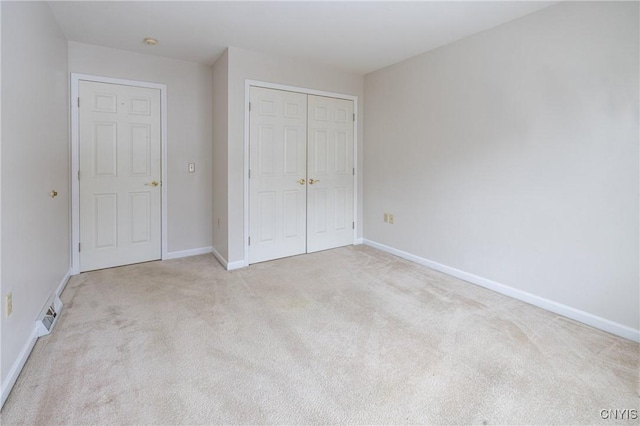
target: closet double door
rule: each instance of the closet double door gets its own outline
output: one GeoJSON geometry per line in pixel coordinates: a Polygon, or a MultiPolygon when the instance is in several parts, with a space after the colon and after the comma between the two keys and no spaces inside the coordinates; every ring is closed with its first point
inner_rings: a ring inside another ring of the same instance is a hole
{"type": "Polygon", "coordinates": [[[249,264],[353,244],[354,208],[354,130],[353,101],[349,100],[257,87],[250,87],[250,99],[249,234],[249,264]]]}

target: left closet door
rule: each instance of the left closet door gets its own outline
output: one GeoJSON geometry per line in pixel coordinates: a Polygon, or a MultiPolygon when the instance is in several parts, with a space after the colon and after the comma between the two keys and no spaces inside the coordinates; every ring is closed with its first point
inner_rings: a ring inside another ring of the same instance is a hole
{"type": "Polygon", "coordinates": [[[250,166],[249,173],[250,185],[249,204],[250,248],[249,264],[306,253],[306,218],[307,198],[306,173],[307,151],[307,94],[255,87],[250,88],[250,154],[250,166]]]}

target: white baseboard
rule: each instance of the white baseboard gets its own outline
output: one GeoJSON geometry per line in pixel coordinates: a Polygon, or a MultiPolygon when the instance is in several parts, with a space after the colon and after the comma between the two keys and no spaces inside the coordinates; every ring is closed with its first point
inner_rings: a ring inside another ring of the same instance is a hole
{"type": "Polygon", "coordinates": [[[2,384],[1,398],[0,403],[0,407],[1,409],[10,393],[32,350],[38,338],[34,319],[34,327],[28,339],[15,362],[11,368],[7,376],[2,384]]]}
{"type": "Polygon", "coordinates": [[[364,239],[362,238],[358,238],[354,241],[354,245],[362,245],[364,243],[364,239]]]}
{"type": "Polygon", "coordinates": [[[208,254],[212,252],[212,247],[204,247],[193,249],[179,251],[171,252],[167,252],[165,256],[164,256],[162,260],[168,260],[187,257],[205,254],[208,254]]]}
{"type": "MultiPolygon", "coordinates": [[[[37,318],[34,318],[33,322],[34,326],[30,335],[23,348],[16,359],[3,383],[1,384],[0,403],[0,409],[1,409],[9,395],[17,379],[32,351],[38,338],[36,323],[37,318]]],[[[70,268],[60,282],[51,297],[59,297],[64,290],[68,282],[72,272],[71,268],[70,268]]]]}
{"type": "Polygon", "coordinates": [[[248,266],[244,260],[239,261],[229,262],[227,265],[227,270],[230,271],[240,269],[245,267],[248,266]]]}
{"type": "Polygon", "coordinates": [[[72,274],[72,272],[71,268],[70,268],[66,275],[63,278],[57,288],[54,294],[58,297],[60,297],[66,287],[67,284],[72,274]]]}
{"type": "Polygon", "coordinates": [[[228,263],[226,259],[214,248],[212,247],[210,252],[214,255],[214,256],[225,269],[227,269],[227,265],[228,263]]]}
{"type": "Polygon", "coordinates": [[[423,258],[412,254],[368,239],[364,239],[364,244],[444,273],[522,301],[610,333],[640,343],[640,330],[629,327],[592,314],[530,293],[469,273],[423,258]]]}
{"type": "Polygon", "coordinates": [[[211,248],[211,252],[226,270],[230,271],[242,268],[249,265],[246,265],[244,260],[239,261],[229,262],[214,248],[211,248]]]}

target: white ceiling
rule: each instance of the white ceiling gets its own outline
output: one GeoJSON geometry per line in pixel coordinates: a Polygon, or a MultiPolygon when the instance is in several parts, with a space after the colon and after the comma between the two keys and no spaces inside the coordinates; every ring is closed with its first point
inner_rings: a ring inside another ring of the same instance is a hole
{"type": "Polygon", "coordinates": [[[211,64],[229,46],[307,60],[360,74],[365,74],[454,41],[547,7],[558,2],[526,1],[509,1],[487,2],[483,1],[449,2],[442,1],[386,2],[359,1],[355,2],[273,2],[269,1],[249,2],[190,1],[174,2],[155,1],[93,2],[64,2],[50,2],[53,12],[67,38],[74,41],[211,64]],[[144,37],[155,37],[160,43],[153,48],[142,43],[144,37]]]}

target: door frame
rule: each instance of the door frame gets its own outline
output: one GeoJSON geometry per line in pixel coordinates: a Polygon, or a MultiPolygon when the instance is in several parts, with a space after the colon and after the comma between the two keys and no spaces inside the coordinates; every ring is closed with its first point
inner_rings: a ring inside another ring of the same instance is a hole
{"type": "Polygon", "coordinates": [[[161,197],[161,259],[167,258],[167,160],[167,90],[165,84],[138,81],[76,73],[71,73],[70,95],[71,111],[71,166],[70,170],[71,190],[71,274],[76,275],[80,273],[80,257],[79,252],[80,230],[79,218],[80,192],[78,175],[79,171],[79,113],[78,102],[80,81],[87,81],[155,89],[160,89],[161,111],[161,197]]]}
{"type": "Polygon", "coordinates": [[[358,98],[357,96],[293,86],[248,79],[245,79],[244,119],[244,218],[244,256],[243,267],[249,266],[249,180],[248,178],[250,161],[249,154],[250,139],[249,136],[250,114],[248,114],[250,98],[250,91],[251,87],[256,87],[301,93],[303,94],[329,97],[353,101],[354,105],[354,148],[353,201],[353,220],[354,224],[353,235],[353,245],[357,244],[358,216],[358,149],[358,98]]]}

